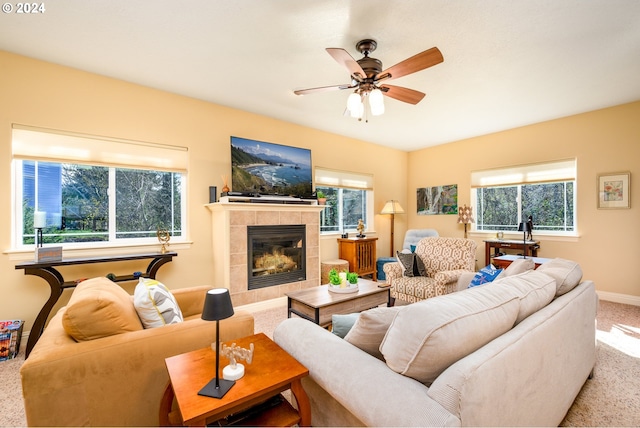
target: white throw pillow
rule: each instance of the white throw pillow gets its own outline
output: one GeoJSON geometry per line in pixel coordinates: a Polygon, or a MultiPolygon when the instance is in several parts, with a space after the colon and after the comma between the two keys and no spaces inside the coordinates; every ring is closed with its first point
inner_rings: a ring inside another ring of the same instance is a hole
{"type": "Polygon", "coordinates": [[[516,291],[488,286],[473,288],[442,296],[432,298],[406,306],[396,315],[381,344],[380,350],[390,369],[429,385],[449,366],[512,328],[517,316],[520,303],[516,291]]]}
{"type": "Polygon", "coordinates": [[[145,328],[159,327],[164,325],[182,322],[183,316],[175,298],[165,285],[156,280],[147,278],[140,278],[134,292],[134,305],[140,319],[145,328]]]}

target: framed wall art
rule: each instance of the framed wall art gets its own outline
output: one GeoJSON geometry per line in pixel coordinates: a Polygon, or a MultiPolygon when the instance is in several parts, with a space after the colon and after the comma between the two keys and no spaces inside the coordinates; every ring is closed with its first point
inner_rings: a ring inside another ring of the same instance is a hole
{"type": "Polygon", "coordinates": [[[417,189],[417,215],[423,215],[452,214],[458,214],[458,205],[457,184],[452,185],[447,185],[430,187],[417,189]]]}
{"type": "Polygon", "coordinates": [[[597,179],[598,209],[626,209],[630,208],[630,172],[621,172],[617,173],[610,173],[598,174],[597,179]]]}

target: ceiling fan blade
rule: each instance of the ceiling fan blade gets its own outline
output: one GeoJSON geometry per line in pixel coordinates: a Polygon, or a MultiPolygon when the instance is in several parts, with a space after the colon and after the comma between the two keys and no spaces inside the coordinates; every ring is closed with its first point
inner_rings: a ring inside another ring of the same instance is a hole
{"type": "Polygon", "coordinates": [[[326,48],[326,50],[337,62],[345,67],[349,72],[351,76],[355,78],[356,81],[361,81],[366,78],[366,74],[358,62],[345,50],[341,48],[326,48]]]}
{"type": "Polygon", "coordinates": [[[427,50],[413,56],[383,71],[376,76],[376,80],[387,79],[395,79],[422,70],[440,63],[444,61],[442,54],[436,46],[427,50]]]}
{"type": "Polygon", "coordinates": [[[425,94],[421,92],[415,90],[397,86],[384,85],[380,87],[380,88],[384,95],[407,103],[414,104],[414,105],[420,102],[425,96],[425,94]]]}
{"type": "Polygon", "coordinates": [[[297,95],[304,95],[313,93],[324,92],[347,89],[354,87],[348,84],[344,84],[342,85],[337,85],[321,87],[312,88],[297,90],[293,91],[297,95]]]}

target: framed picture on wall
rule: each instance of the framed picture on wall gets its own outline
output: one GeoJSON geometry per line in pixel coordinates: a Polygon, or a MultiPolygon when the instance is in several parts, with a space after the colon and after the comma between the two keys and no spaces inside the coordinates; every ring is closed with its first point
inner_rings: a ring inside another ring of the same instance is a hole
{"type": "Polygon", "coordinates": [[[609,173],[599,174],[597,178],[598,209],[626,209],[630,208],[630,172],[621,172],[617,173],[609,173]]]}
{"type": "Polygon", "coordinates": [[[457,184],[450,185],[436,186],[417,189],[417,215],[423,215],[454,214],[458,214],[458,205],[457,184]]]}

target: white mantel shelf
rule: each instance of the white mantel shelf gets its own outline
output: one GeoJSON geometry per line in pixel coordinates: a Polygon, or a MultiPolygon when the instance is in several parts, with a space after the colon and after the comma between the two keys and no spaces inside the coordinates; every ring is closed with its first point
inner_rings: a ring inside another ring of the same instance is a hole
{"type": "Polygon", "coordinates": [[[232,202],[217,202],[204,205],[213,212],[226,211],[289,211],[296,212],[294,211],[307,212],[321,212],[325,207],[325,205],[288,204],[253,203],[232,202]]]}

